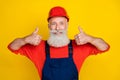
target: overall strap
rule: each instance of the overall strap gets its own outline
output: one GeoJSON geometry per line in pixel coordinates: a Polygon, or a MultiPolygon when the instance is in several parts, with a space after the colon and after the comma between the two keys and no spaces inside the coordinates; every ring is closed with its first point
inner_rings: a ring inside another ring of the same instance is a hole
{"type": "Polygon", "coordinates": [[[72,59],[73,49],[72,44],[72,40],[70,40],[70,42],[68,46],[69,53],[69,57],[71,57],[72,59]]]}
{"type": "Polygon", "coordinates": [[[50,59],[50,47],[47,42],[46,40],[45,42],[45,48],[46,58],[48,56],[50,59]]]}

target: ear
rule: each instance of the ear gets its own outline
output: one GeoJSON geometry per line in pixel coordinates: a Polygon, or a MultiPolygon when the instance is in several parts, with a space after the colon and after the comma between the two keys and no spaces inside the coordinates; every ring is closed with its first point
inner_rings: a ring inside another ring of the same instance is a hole
{"type": "Polygon", "coordinates": [[[68,29],[69,23],[70,22],[66,22],[66,25],[68,29]]]}
{"type": "Polygon", "coordinates": [[[50,28],[50,24],[48,22],[48,28],[50,28]]]}

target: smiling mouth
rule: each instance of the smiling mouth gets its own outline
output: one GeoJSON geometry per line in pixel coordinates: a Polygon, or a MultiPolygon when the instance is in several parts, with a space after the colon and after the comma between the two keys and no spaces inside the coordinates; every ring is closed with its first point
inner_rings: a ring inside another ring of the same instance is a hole
{"type": "Polygon", "coordinates": [[[63,33],[64,32],[54,32],[54,34],[59,35],[63,33]]]}

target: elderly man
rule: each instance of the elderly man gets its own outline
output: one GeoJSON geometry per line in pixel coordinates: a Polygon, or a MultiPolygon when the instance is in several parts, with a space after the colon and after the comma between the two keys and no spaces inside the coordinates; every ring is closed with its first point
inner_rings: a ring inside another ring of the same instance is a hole
{"type": "Polygon", "coordinates": [[[41,79],[42,80],[78,80],[78,76],[82,65],[85,59],[90,55],[96,54],[107,51],[109,48],[109,46],[103,39],[94,37],[87,34],[79,27],[80,34],[75,35],[75,39],[73,40],[68,39],[67,34],[67,30],[68,26],[69,18],[65,9],[59,6],[55,6],[57,7],[54,7],[50,10],[48,18],[48,27],[50,30],[50,36],[47,41],[42,40],[41,36],[39,35],[38,34],[38,28],[31,34],[22,38],[18,38],[16,39],[8,45],[8,48],[13,52],[17,54],[19,53],[29,58],[35,65],[38,70],[39,75],[41,79]]]}

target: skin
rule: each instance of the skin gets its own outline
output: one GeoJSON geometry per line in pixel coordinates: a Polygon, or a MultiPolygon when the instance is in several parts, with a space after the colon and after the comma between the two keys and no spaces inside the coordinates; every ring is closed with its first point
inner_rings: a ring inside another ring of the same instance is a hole
{"type": "MultiPolygon", "coordinates": [[[[64,17],[54,17],[50,19],[49,22],[48,26],[50,30],[57,30],[55,31],[63,30],[67,29],[68,23],[66,18],[64,17]]],[[[62,33],[56,32],[55,34],[58,35],[62,33]]]]}
{"type": "MultiPolygon", "coordinates": [[[[77,45],[85,45],[83,44],[89,43],[93,45],[97,48],[102,51],[104,51],[108,49],[108,45],[104,40],[100,38],[94,37],[85,33],[80,26],[79,28],[78,26],[79,33],[75,35],[75,41],[77,45]]],[[[37,27],[34,32],[31,32],[33,33],[29,35],[22,38],[18,38],[13,41],[12,41],[10,45],[11,49],[16,50],[17,50],[22,47],[22,46],[26,44],[30,44],[35,46],[39,45],[42,39],[42,38],[38,33],[39,29],[37,27]]],[[[53,33],[57,35],[63,34],[62,33],[58,31],[60,30],[64,30],[68,28],[68,23],[66,18],[64,17],[54,17],[50,19],[49,22],[48,26],[50,30],[57,30],[58,32],[53,33]]]]}

